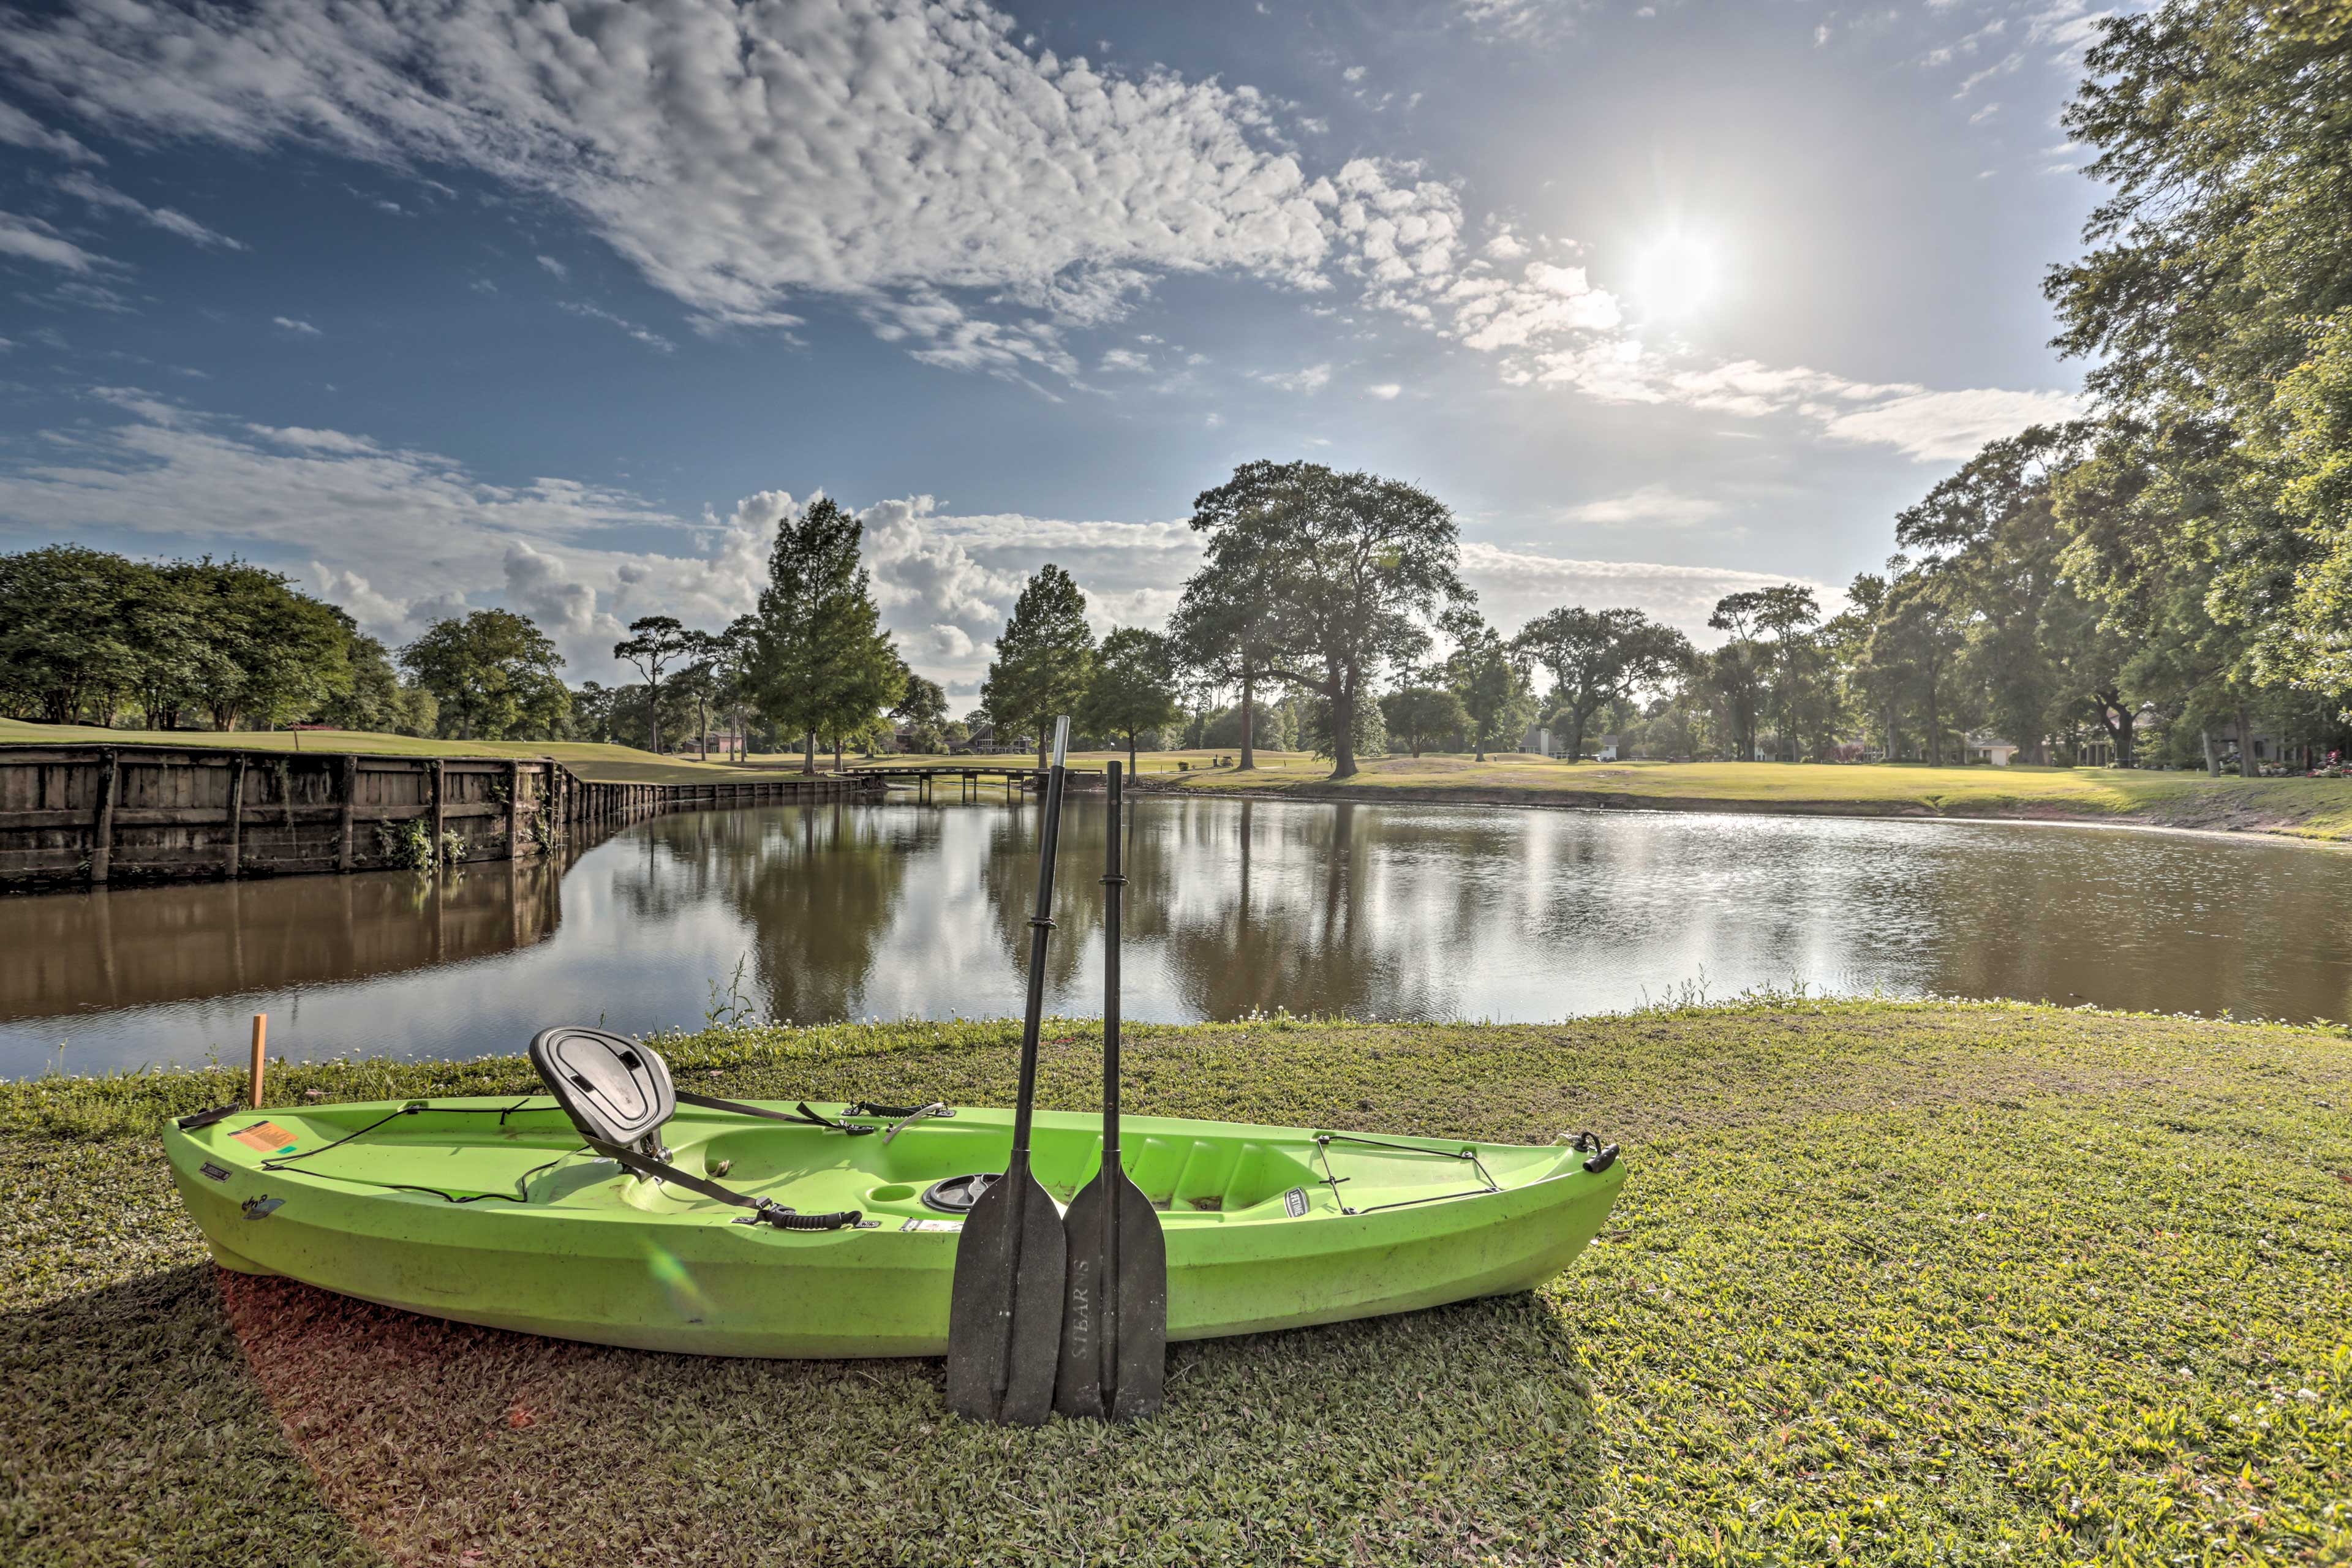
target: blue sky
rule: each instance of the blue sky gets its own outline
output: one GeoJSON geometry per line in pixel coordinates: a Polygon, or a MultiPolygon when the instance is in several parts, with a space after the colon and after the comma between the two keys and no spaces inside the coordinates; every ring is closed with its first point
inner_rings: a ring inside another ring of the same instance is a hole
{"type": "Polygon", "coordinates": [[[0,13],[0,546],[69,539],[141,553],[236,552],[284,569],[395,644],[452,609],[504,603],[549,625],[580,678],[609,678],[620,625],[656,609],[713,626],[751,606],[777,519],[822,489],[864,514],[877,590],[912,663],[968,694],[1021,577],[1049,558],[1076,574],[1102,626],[1160,622],[1193,559],[1188,502],[1246,459],[1299,457],[1415,479],[1456,509],[1468,577],[1503,627],[1559,603],[1637,604],[1695,631],[1721,592],[1790,578],[1833,588],[1890,552],[1892,515],[1986,439],[2071,412],[2081,372],[2052,356],[2040,273],[2070,252],[2095,190],[2056,122],[2095,16],[2080,0],[1975,0],[1854,9],[1790,0],[1721,5],[1513,0],[1080,6],[639,0],[632,5],[381,0],[199,8],[111,0],[0,13]]]}

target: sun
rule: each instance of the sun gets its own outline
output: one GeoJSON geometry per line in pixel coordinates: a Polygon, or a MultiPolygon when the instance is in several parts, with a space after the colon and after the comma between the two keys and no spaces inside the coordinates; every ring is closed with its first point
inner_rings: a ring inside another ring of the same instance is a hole
{"type": "Polygon", "coordinates": [[[1707,236],[1677,227],[1654,235],[1635,250],[1629,293],[1643,316],[1657,321],[1685,319],[1704,311],[1719,296],[1724,278],[1720,247],[1707,236]]]}

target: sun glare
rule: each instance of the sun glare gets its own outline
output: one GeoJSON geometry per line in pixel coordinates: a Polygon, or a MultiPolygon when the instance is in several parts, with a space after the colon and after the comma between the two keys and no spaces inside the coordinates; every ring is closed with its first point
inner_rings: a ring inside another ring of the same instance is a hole
{"type": "Polygon", "coordinates": [[[1644,315],[1654,320],[1688,317],[1706,308],[1719,293],[1723,279],[1718,247],[1706,237],[1678,229],[1656,235],[1635,252],[1631,294],[1644,315]]]}

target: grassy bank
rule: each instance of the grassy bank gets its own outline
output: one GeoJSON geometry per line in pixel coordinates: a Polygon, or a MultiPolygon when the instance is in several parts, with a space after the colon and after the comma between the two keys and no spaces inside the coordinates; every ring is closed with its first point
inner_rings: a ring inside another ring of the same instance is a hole
{"type": "Polygon", "coordinates": [[[278,752],[303,751],[395,756],[555,757],[591,783],[692,784],[751,776],[747,772],[720,763],[667,757],[625,745],[594,742],[452,741],[357,731],[247,731],[109,730],[85,726],[56,726],[0,719],[0,747],[44,744],[230,748],[278,752]]]}
{"type": "Polygon", "coordinates": [[[1370,761],[1344,785],[1327,783],[1328,764],[1308,769],[1293,762],[1245,773],[1226,770],[1171,782],[1199,791],[1258,790],[1313,798],[1887,816],[1945,816],[2129,823],[2174,827],[2273,832],[2327,840],[2352,840],[2352,779],[2244,779],[2131,770],[2010,767],[1930,768],[1917,765],[1738,763],[1568,763],[1525,754],[1505,754],[1481,763],[1463,756],[1391,757],[1370,761]]]}
{"type": "MultiPolygon", "coordinates": [[[[1249,1024],[1139,1032],[1130,1096],[1139,1110],[1537,1141],[1588,1125],[1625,1144],[1632,1175],[1605,1239],[1542,1292],[1401,1318],[1175,1349],[1165,1417],[1132,1430],[1057,1421],[1034,1433],[970,1426],[944,1414],[939,1363],[759,1363],[607,1352],[425,1321],[285,1284],[217,1275],[178,1211],[151,1134],[164,1116],[226,1097],[228,1074],[184,1073],[0,1086],[0,1150],[15,1190],[0,1254],[0,1369],[12,1393],[0,1471],[0,1555],[17,1563],[740,1563],[748,1562],[2352,1563],[2352,1044],[2341,1033],[2005,1006],[1780,1001],[1527,1027],[1249,1024]]],[[[1003,1100],[1013,1076],[1009,1026],[953,1024],[705,1035],[669,1043],[682,1077],[717,1093],[1003,1100]]],[[[343,1062],[286,1069],[287,1099],[512,1091],[530,1075],[512,1058],[462,1066],[343,1062]]],[[[1088,1102],[1092,1046],[1067,1023],[1052,1030],[1043,1093],[1058,1106],[1088,1102]]]]}

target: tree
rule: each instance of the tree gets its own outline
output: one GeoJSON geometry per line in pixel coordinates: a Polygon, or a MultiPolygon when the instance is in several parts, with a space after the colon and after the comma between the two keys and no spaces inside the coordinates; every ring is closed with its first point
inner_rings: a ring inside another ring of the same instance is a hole
{"type": "Polygon", "coordinates": [[[771,552],[769,584],[762,590],[750,632],[752,647],[746,678],[761,714],[784,732],[803,736],[803,771],[814,773],[816,738],[821,732],[838,740],[858,730],[904,695],[905,668],[887,634],[881,629],[868,574],[860,563],[863,524],[829,497],[819,495],[796,518],[785,518],[771,552]]]}
{"type": "Polygon", "coordinates": [[[1256,693],[1260,684],[1271,677],[1273,609],[1264,581],[1236,574],[1201,573],[1189,581],[1170,626],[1181,662],[1198,673],[1212,689],[1237,688],[1239,700],[1237,743],[1240,770],[1254,769],[1258,724],[1256,693]]]}
{"type": "Polygon", "coordinates": [[[1903,684],[1922,701],[1927,759],[1931,765],[1943,765],[1942,748],[1948,716],[1946,696],[1950,669],[1962,647],[1963,634],[1959,617],[1954,613],[1942,582],[1916,573],[1897,576],[1886,592],[1883,610],[1866,645],[1872,664],[1903,684]]]}
{"type": "Polygon", "coordinates": [[[1025,583],[996,646],[996,658],[990,664],[982,685],[982,703],[1002,739],[1027,728],[1036,735],[1040,768],[1045,767],[1053,718],[1075,711],[1091,685],[1095,656],[1094,639],[1085,619],[1086,599],[1067,573],[1048,563],[1025,583]]]}
{"type": "MultiPolygon", "coordinates": [[[[877,630],[878,610],[866,618],[862,628],[854,610],[846,612],[852,634],[846,646],[863,655],[845,666],[841,684],[835,689],[834,711],[826,732],[831,740],[837,772],[841,767],[844,744],[859,742],[869,757],[877,744],[890,733],[886,712],[902,699],[911,674],[888,636],[877,630]]],[[[866,574],[859,573],[859,586],[863,590],[866,574]]]]}
{"type": "MultiPolygon", "coordinates": [[[[1308,695],[1297,700],[1298,740],[1301,748],[1319,758],[1337,759],[1343,737],[1334,725],[1334,704],[1327,698],[1308,695]]],[[[1357,705],[1352,728],[1343,735],[1350,756],[1377,757],[1389,746],[1382,713],[1378,701],[1365,701],[1357,705]]]]}
{"type": "Polygon", "coordinates": [[[1123,627],[1109,633],[1099,648],[1087,690],[1078,708],[1078,724],[1086,731],[1125,735],[1130,773],[1135,769],[1138,732],[1174,724],[1183,717],[1173,643],[1168,637],[1141,628],[1123,627]]]}
{"type": "Polygon", "coordinates": [[[2244,692],[2284,681],[2352,700],[2352,636],[2336,584],[2349,569],[2346,531],[2311,510],[2310,477],[2341,470],[2352,447],[2352,426],[2326,414],[2329,381],[2344,385],[2352,325],[2352,152],[2342,109],[2352,88],[2352,19],[2341,0],[2170,0],[2148,12],[2106,19],[2064,123],[2074,140],[2100,149],[2087,170],[2107,191],[2084,226],[2085,256],[2052,269],[2043,284],[2064,325],[2057,346],[2095,363],[2085,380],[2111,419],[2136,424],[2172,504],[2155,514],[2157,552],[2205,578],[2204,614],[2244,642],[2217,677],[2244,692]]]}
{"type": "Polygon", "coordinates": [[[340,729],[418,736],[432,734],[436,726],[438,707],[429,691],[401,680],[390,652],[376,637],[360,632],[337,610],[336,615],[344,620],[349,638],[347,660],[352,675],[351,685],[313,710],[313,718],[340,729]]]}
{"type": "Polygon", "coordinates": [[[1335,781],[1356,773],[1355,735],[1366,717],[1361,696],[1384,669],[1419,658],[1430,643],[1425,625],[1441,605],[1469,597],[1456,573],[1459,531],[1448,509],[1416,487],[1363,473],[1338,473],[1318,464],[1258,462],[1242,466],[1226,484],[1195,498],[1192,526],[1207,536],[1206,562],[1186,587],[1238,600],[1260,594],[1267,609],[1268,676],[1328,701],[1335,781]]]}
{"type": "Polygon", "coordinates": [[[738,616],[721,634],[707,635],[704,653],[712,669],[715,700],[730,716],[730,760],[740,762],[749,754],[744,710],[752,698],[751,671],[756,650],[756,623],[751,616],[738,616]]]}
{"type": "Polygon", "coordinates": [[[445,714],[457,717],[460,739],[502,739],[527,723],[544,730],[558,727],[569,710],[569,699],[556,672],[565,663],[549,637],[528,617],[507,609],[487,609],[435,622],[422,637],[399,650],[400,667],[436,700],[445,714]]]}
{"type": "Polygon", "coordinates": [[[1525,681],[1518,664],[1526,656],[1513,645],[1507,645],[1474,609],[1463,605],[1449,611],[1440,623],[1454,642],[1454,648],[1443,664],[1446,683],[1463,708],[1476,762],[1486,761],[1486,747],[1515,708],[1524,708],[1525,681]]]}
{"type": "MultiPolygon", "coordinates": [[[[96,700],[110,722],[117,694],[138,688],[176,654],[146,644],[136,624],[136,605],[159,595],[163,585],[154,568],[107,552],[69,544],[0,557],[0,687],[10,711],[57,724],[73,723],[87,702],[96,700]]],[[[171,644],[184,643],[192,629],[184,614],[171,644]]]]}
{"type": "Polygon", "coordinates": [[[614,645],[612,656],[635,667],[649,687],[649,706],[653,716],[650,750],[658,754],[662,749],[659,724],[662,677],[665,667],[694,652],[696,634],[688,633],[676,617],[664,615],[642,616],[629,624],[630,637],[614,645]]]}
{"type": "Polygon", "coordinates": [[[1552,701],[1569,715],[1568,760],[1580,762],[1586,728],[1593,713],[1640,688],[1666,679],[1691,659],[1691,647],[1682,634],[1632,608],[1594,610],[1570,605],[1534,618],[1514,639],[1514,647],[1551,674],[1555,686],[1552,701]]]}
{"type": "Polygon", "coordinates": [[[696,721],[696,741],[698,761],[707,762],[710,710],[719,694],[718,673],[705,644],[717,641],[708,633],[690,633],[697,644],[688,650],[692,661],[676,669],[669,679],[672,695],[680,701],[693,705],[696,721]]]}
{"type": "Polygon", "coordinates": [[[350,686],[348,618],[322,603],[292,591],[285,575],[234,559],[217,563],[208,558],[184,566],[202,637],[216,656],[197,665],[192,694],[210,713],[216,729],[230,731],[244,718],[269,729],[308,710],[350,686]]]}
{"type": "Polygon", "coordinates": [[[934,755],[947,749],[948,699],[943,688],[937,682],[909,671],[904,694],[891,710],[891,716],[908,727],[914,751],[934,755]]]}
{"type": "Polygon", "coordinates": [[[1473,722],[1455,692],[1442,687],[1413,684],[1381,697],[1380,706],[1390,740],[1404,744],[1416,759],[1432,742],[1445,736],[1466,732],[1473,722]]]}
{"type": "Polygon", "coordinates": [[[2014,437],[1994,441],[1896,519],[1896,539],[1902,549],[1919,554],[1918,571],[1948,579],[1949,601],[1968,613],[1969,655],[1990,700],[1993,721],[2030,763],[2047,762],[2044,739],[2061,689],[2056,630],[2075,619],[2072,589],[2063,582],[2059,561],[2065,541],[2057,522],[2053,489],[2056,479],[2081,458],[2092,427],[2077,425],[2032,427],[2014,437]]]}

